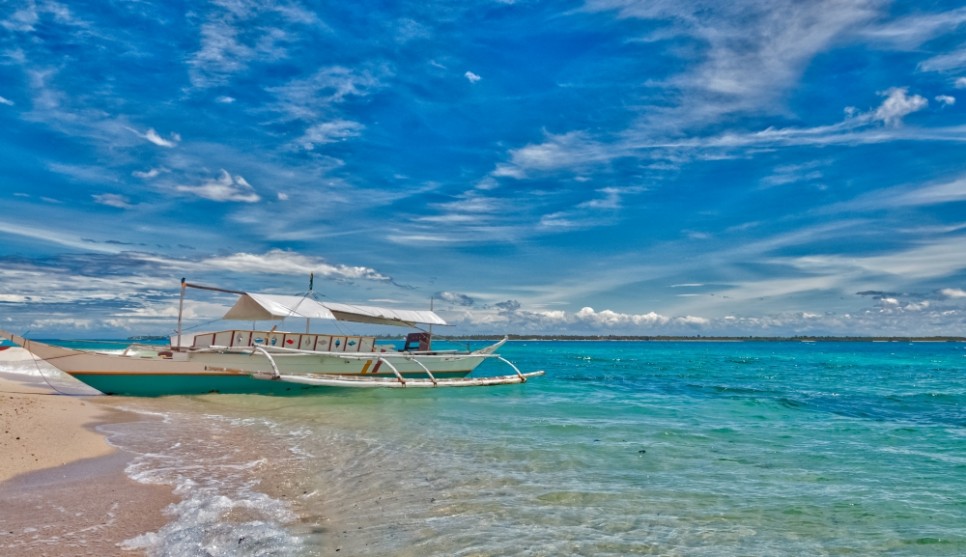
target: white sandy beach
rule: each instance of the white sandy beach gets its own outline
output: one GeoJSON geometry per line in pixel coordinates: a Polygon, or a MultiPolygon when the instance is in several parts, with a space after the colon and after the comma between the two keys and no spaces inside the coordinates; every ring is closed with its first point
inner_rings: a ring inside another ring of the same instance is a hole
{"type": "Polygon", "coordinates": [[[48,387],[39,377],[2,372],[0,379],[0,497],[4,504],[0,506],[0,555],[42,555],[57,556],[138,554],[123,550],[118,544],[143,533],[154,531],[164,524],[163,509],[176,500],[168,487],[139,485],[124,475],[124,467],[131,456],[113,449],[93,428],[98,424],[140,418],[113,408],[108,397],[65,396],[48,387]]]}

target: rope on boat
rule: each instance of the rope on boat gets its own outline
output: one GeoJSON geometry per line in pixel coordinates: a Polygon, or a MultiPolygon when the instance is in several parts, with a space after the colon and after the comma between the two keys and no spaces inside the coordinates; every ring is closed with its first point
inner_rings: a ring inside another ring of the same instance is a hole
{"type": "Polygon", "coordinates": [[[67,396],[92,396],[88,394],[76,393],[68,393],[58,388],[50,382],[39,363],[41,361],[47,362],[52,359],[63,357],[64,356],[59,356],[52,358],[40,358],[29,349],[28,345],[31,341],[25,337],[21,337],[24,341],[24,345],[22,346],[30,355],[38,372],[43,379],[47,386],[60,395],[67,396]]]}

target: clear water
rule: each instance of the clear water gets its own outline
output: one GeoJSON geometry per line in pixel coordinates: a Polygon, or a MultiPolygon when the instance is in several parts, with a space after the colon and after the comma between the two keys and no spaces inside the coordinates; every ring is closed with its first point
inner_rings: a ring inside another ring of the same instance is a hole
{"type": "MultiPolygon", "coordinates": [[[[415,556],[550,555],[966,555],[966,345],[955,343],[814,343],[514,342],[501,352],[523,370],[545,369],[548,375],[518,386],[433,390],[335,390],[319,396],[296,398],[216,395],[154,399],[116,399],[116,405],[145,414],[146,421],[103,427],[113,443],[138,455],[127,471],[137,481],[171,485],[184,500],[167,511],[170,522],[163,529],[125,542],[152,555],[385,555],[415,556]]],[[[495,361],[479,372],[505,373],[495,361]]]]}

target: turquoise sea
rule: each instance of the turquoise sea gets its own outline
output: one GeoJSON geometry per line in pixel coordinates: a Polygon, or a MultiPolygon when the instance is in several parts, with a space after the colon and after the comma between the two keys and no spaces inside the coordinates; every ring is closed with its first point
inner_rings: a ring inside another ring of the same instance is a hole
{"type": "MultiPolygon", "coordinates": [[[[163,529],[127,541],[124,546],[156,555],[556,556],[561,555],[801,556],[840,555],[966,556],[966,343],[780,342],[510,342],[501,353],[525,371],[544,369],[548,373],[523,385],[443,390],[337,390],[302,398],[214,395],[152,399],[117,398],[111,403],[143,415],[144,421],[102,427],[112,443],[137,455],[126,472],[137,481],[170,485],[184,500],[166,511],[170,521],[163,529]]],[[[496,361],[479,372],[504,373],[496,361]]]]}

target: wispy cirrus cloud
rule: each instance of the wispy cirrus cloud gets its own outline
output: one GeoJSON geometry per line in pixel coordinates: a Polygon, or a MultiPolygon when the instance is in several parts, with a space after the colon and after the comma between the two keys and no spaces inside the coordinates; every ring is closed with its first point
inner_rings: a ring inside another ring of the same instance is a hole
{"type": "Polygon", "coordinates": [[[661,138],[650,135],[626,134],[618,140],[606,143],[582,131],[548,136],[546,142],[528,145],[509,151],[509,161],[497,164],[490,176],[499,178],[506,177],[520,179],[542,172],[554,172],[564,169],[577,169],[605,164],[621,158],[666,159],[668,152],[674,152],[679,159],[699,159],[737,149],[789,147],[807,145],[857,144],[920,139],[932,141],[945,137],[952,141],[964,141],[954,129],[946,134],[932,130],[917,130],[908,131],[882,128],[899,128],[907,116],[927,108],[929,103],[923,96],[909,93],[906,87],[893,87],[882,93],[885,98],[878,107],[864,112],[852,107],[846,107],[846,119],[833,124],[800,128],[771,128],[755,131],[732,131],[706,136],[696,135],[685,138],[661,138]]]}
{"type": "Polygon", "coordinates": [[[303,148],[307,150],[313,150],[316,146],[345,140],[359,136],[364,129],[364,125],[354,122],[340,119],[328,122],[319,123],[309,127],[302,136],[295,142],[303,148]]]}
{"type": "Polygon", "coordinates": [[[588,133],[575,131],[562,134],[547,134],[546,141],[513,149],[509,152],[509,161],[498,164],[490,175],[494,177],[506,177],[520,179],[527,178],[532,172],[553,171],[563,168],[573,168],[605,162],[621,155],[608,150],[606,146],[591,138],[588,133]]]}
{"type": "Polygon", "coordinates": [[[641,39],[648,42],[669,41],[684,41],[692,44],[677,50],[683,72],[652,84],[675,93],[676,105],[648,110],[639,125],[678,130],[705,126],[733,113],[748,112],[782,112],[784,95],[797,83],[808,63],[820,52],[874,20],[884,4],[877,0],[848,2],[822,1],[804,3],[795,1],[718,3],[712,7],[699,0],[642,2],[634,0],[588,0],[585,5],[586,10],[616,12],[620,18],[644,20],[655,23],[641,39]]]}
{"type": "Polygon", "coordinates": [[[232,202],[255,203],[262,199],[242,176],[234,176],[222,168],[220,175],[216,178],[208,180],[199,185],[178,185],[174,187],[174,191],[197,196],[212,201],[223,202],[232,202]]]}
{"type": "Polygon", "coordinates": [[[385,282],[392,281],[391,277],[385,275],[372,268],[363,266],[334,265],[321,258],[307,256],[299,253],[280,249],[276,249],[263,253],[235,253],[227,256],[211,257],[198,264],[199,269],[214,268],[239,272],[259,274],[308,275],[313,273],[319,276],[337,279],[358,279],[385,282]]]}
{"type": "Polygon", "coordinates": [[[278,114],[283,121],[300,120],[312,122],[330,113],[332,106],[354,97],[363,97],[383,86],[382,77],[386,70],[382,68],[353,68],[342,66],[328,66],[320,69],[308,77],[293,79],[282,85],[267,88],[275,97],[275,101],[270,106],[271,111],[278,114]]]}
{"type": "Polygon", "coordinates": [[[152,128],[149,128],[146,132],[142,133],[132,128],[126,128],[133,134],[144,139],[153,144],[161,147],[172,148],[176,146],[181,140],[181,136],[176,133],[172,133],[169,135],[169,139],[165,139],[152,128]]]}
{"type": "Polygon", "coordinates": [[[966,269],[966,242],[960,235],[934,240],[904,249],[894,250],[888,253],[871,255],[815,255],[793,258],[785,258],[780,261],[812,274],[820,274],[828,278],[853,276],[857,273],[862,273],[869,277],[896,277],[900,281],[949,277],[966,269]]]}
{"type": "Polygon", "coordinates": [[[805,163],[788,165],[780,165],[769,175],[762,179],[761,183],[763,188],[769,188],[791,184],[806,183],[814,183],[822,180],[824,176],[822,168],[830,165],[830,161],[827,160],[823,161],[810,161],[805,163]]]}
{"type": "MultiPolygon", "coordinates": [[[[519,179],[537,173],[605,164],[621,158],[667,160],[721,156],[727,149],[764,148],[828,144],[855,144],[920,138],[931,141],[941,137],[953,138],[958,134],[932,130],[882,131],[877,125],[899,127],[910,114],[928,108],[927,98],[899,86],[883,91],[883,103],[869,112],[846,106],[848,118],[841,123],[812,127],[793,127],[703,132],[731,113],[785,113],[784,95],[795,87],[811,59],[838,43],[862,37],[883,40],[903,28],[898,23],[892,31],[878,23],[885,4],[877,0],[850,2],[742,2],[708,8],[701,2],[610,0],[590,0],[584,5],[586,10],[615,12],[622,18],[655,22],[644,41],[694,40],[707,48],[681,49],[684,72],[649,84],[653,87],[675,92],[675,103],[641,107],[642,117],[622,134],[605,137],[578,130],[547,135],[547,140],[510,150],[508,162],[498,163],[491,176],[519,179]]],[[[907,18],[916,28],[916,43],[956,29],[942,14],[919,19],[907,18]]],[[[957,9],[951,16],[954,20],[966,12],[957,9]]]]}
{"type": "Polygon", "coordinates": [[[76,17],[72,12],[69,5],[52,0],[36,2],[26,2],[19,6],[5,19],[0,22],[0,27],[9,31],[24,33],[34,32],[37,25],[41,23],[46,19],[61,25],[80,27],[89,27],[87,23],[76,17]]]}
{"type": "Polygon", "coordinates": [[[283,4],[222,0],[214,3],[198,27],[200,46],[188,59],[190,81],[194,87],[203,89],[228,84],[233,77],[246,72],[253,63],[263,63],[281,60],[288,56],[288,45],[298,39],[292,35],[290,25],[323,27],[315,15],[293,4],[283,4]]]}
{"type": "Polygon", "coordinates": [[[113,253],[119,251],[118,247],[105,244],[94,244],[79,237],[76,232],[68,232],[41,226],[23,225],[12,223],[0,222],[0,232],[19,237],[26,238],[46,244],[61,246],[86,251],[101,251],[113,253]]]}
{"type": "Polygon", "coordinates": [[[129,199],[125,196],[118,194],[112,194],[108,193],[106,194],[95,194],[92,196],[95,202],[99,204],[111,207],[126,209],[131,208],[132,206],[129,199]]]}
{"type": "Polygon", "coordinates": [[[149,180],[157,177],[163,173],[168,172],[166,169],[160,168],[152,168],[146,171],[133,171],[132,175],[143,180],[149,180]]]}
{"type": "Polygon", "coordinates": [[[955,31],[962,23],[966,22],[966,8],[957,8],[936,13],[916,13],[881,22],[872,22],[857,29],[857,34],[863,38],[871,41],[886,43],[896,48],[909,49],[917,48],[925,42],[939,35],[943,35],[955,31]]]}
{"type": "Polygon", "coordinates": [[[934,183],[906,185],[882,189],[870,192],[860,196],[853,200],[830,206],[827,210],[831,212],[852,212],[862,210],[866,211],[887,208],[919,207],[961,202],[966,201],[966,176],[960,176],[951,180],[934,183]]]}
{"type": "Polygon", "coordinates": [[[582,209],[617,210],[622,208],[624,198],[629,195],[637,194],[646,191],[646,188],[639,186],[631,186],[629,187],[606,187],[595,190],[602,196],[597,198],[582,202],[577,205],[577,208],[582,209]]]}

